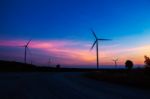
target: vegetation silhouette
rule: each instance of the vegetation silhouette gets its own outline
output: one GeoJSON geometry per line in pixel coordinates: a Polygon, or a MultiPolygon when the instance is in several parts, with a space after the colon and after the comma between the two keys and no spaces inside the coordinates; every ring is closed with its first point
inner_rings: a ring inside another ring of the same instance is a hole
{"type": "Polygon", "coordinates": [[[57,64],[56,67],[58,69],[60,69],[60,64],[57,64]]]}
{"type": "Polygon", "coordinates": [[[13,61],[8,61],[0,60],[0,72],[85,72],[96,71],[96,69],[91,69],[77,68],[63,68],[59,65],[61,64],[56,65],[56,67],[51,66],[53,67],[42,66],[38,66],[30,64],[17,62],[13,61]]]}
{"type": "Polygon", "coordinates": [[[101,82],[102,81],[109,83],[112,83],[120,85],[128,86],[141,89],[144,90],[142,89],[146,90],[150,90],[150,74],[149,72],[145,72],[145,69],[143,68],[135,68],[129,71],[130,70],[125,69],[121,68],[123,69],[110,69],[104,70],[100,72],[87,72],[84,76],[91,79],[96,80],[101,82]]]}
{"type": "Polygon", "coordinates": [[[13,72],[23,71],[21,72],[26,71],[35,71],[36,70],[36,66],[31,64],[22,63],[13,61],[4,61],[0,60],[0,72],[5,72],[6,71],[10,72],[15,71],[13,72]]]}
{"type": "Polygon", "coordinates": [[[150,58],[149,57],[145,55],[144,57],[145,59],[144,64],[145,62],[145,67],[146,69],[150,69],[150,58]]]}
{"type": "Polygon", "coordinates": [[[125,67],[129,70],[131,70],[132,69],[134,64],[133,63],[131,60],[127,60],[125,63],[125,67]]]}

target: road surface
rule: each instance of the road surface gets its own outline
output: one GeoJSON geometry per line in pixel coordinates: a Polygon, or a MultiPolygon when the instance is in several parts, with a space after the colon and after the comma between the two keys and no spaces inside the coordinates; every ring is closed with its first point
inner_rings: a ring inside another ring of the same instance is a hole
{"type": "Polygon", "coordinates": [[[0,99],[150,99],[150,91],[146,91],[128,87],[112,84],[107,83],[103,82],[99,82],[94,80],[89,79],[80,77],[81,73],[75,73],[77,72],[70,73],[63,72],[61,73],[0,73],[0,99]]]}

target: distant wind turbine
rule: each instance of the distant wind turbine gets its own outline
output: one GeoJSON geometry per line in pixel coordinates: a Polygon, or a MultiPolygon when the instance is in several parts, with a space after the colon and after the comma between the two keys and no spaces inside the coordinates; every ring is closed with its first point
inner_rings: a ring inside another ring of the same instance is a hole
{"type": "Polygon", "coordinates": [[[51,58],[49,58],[48,63],[49,67],[51,64],[51,58]]]}
{"type": "Polygon", "coordinates": [[[24,58],[24,62],[26,65],[26,61],[27,57],[26,58],[27,54],[27,50],[29,50],[30,53],[29,47],[28,47],[31,41],[31,39],[25,44],[27,45],[21,46],[25,48],[24,58]]]}
{"type": "Polygon", "coordinates": [[[115,66],[116,68],[117,66],[117,61],[120,59],[117,58],[115,59],[113,59],[115,66]]]}
{"type": "Polygon", "coordinates": [[[96,50],[97,62],[97,69],[99,69],[99,59],[98,46],[98,41],[107,41],[112,39],[102,39],[97,37],[93,29],[91,29],[91,31],[93,34],[95,38],[95,42],[93,44],[91,48],[91,51],[94,47],[96,43],[96,50]]]}

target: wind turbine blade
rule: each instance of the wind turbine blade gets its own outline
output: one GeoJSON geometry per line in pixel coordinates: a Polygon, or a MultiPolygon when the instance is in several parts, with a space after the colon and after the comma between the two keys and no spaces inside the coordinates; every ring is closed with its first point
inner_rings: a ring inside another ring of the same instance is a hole
{"type": "Polygon", "coordinates": [[[96,39],[97,39],[97,37],[93,29],[91,29],[91,31],[96,39]]]}
{"type": "Polygon", "coordinates": [[[112,39],[99,39],[97,40],[109,41],[112,39]]]}
{"type": "Polygon", "coordinates": [[[92,46],[90,50],[92,50],[95,45],[97,41],[96,39],[92,46]]]}
{"type": "Polygon", "coordinates": [[[27,43],[26,47],[27,46],[28,46],[32,39],[30,39],[27,43]]]}

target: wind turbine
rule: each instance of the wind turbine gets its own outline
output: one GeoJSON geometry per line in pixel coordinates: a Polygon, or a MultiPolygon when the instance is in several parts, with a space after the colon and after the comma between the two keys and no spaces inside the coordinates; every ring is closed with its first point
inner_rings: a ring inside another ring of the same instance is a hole
{"type": "Polygon", "coordinates": [[[48,63],[49,67],[51,64],[51,58],[49,58],[48,63]]]}
{"type": "Polygon", "coordinates": [[[29,50],[29,48],[28,47],[31,41],[31,39],[26,43],[27,44],[23,46],[25,49],[24,58],[24,62],[26,65],[26,61],[27,57],[26,58],[27,54],[27,50],[29,50]]]}
{"type": "Polygon", "coordinates": [[[94,47],[96,43],[96,50],[97,62],[97,69],[99,69],[99,54],[98,49],[99,49],[98,45],[98,41],[107,41],[111,39],[102,39],[97,37],[93,29],[91,29],[91,31],[95,38],[95,42],[93,44],[91,48],[91,51],[94,47]]]}
{"type": "Polygon", "coordinates": [[[117,64],[118,58],[114,59],[113,59],[115,66],[116,68],[117,66],[117,64]]]}

